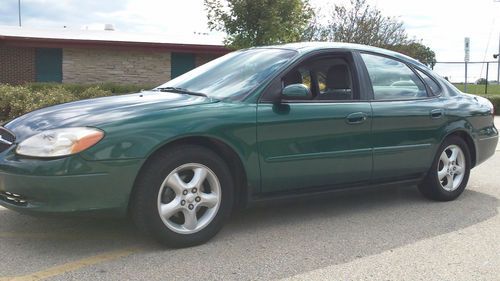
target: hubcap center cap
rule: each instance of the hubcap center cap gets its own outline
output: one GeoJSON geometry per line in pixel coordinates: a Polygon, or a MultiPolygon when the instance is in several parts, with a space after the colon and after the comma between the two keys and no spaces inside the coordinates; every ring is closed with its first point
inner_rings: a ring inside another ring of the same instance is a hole
{"type": "Polygon", "coordinates": [[[195,195],[193,194],[188,194],[186,197],[186,201],[189,203],[193,203],[195,200],[195,195]]]}

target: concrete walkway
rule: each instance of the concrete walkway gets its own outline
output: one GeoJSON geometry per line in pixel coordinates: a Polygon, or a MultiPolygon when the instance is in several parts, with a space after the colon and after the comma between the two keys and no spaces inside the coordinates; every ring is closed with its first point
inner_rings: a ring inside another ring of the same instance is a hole
{"type": "MultiPolygon", "coordinates": [[[[500,116],[496,116],[495,119],[495,124],[496,128],[500,130],[500,116]]],[[[500,141],[497,145],[497,149],[495,150],[499,151],[500,149],[500,141]]]]}

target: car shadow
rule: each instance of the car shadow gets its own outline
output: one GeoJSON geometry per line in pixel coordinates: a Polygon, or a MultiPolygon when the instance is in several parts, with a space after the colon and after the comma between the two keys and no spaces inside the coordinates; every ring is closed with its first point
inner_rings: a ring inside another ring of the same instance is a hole
{"type": "MultiPolygon", "coordinates": [[[[45,255],[49,248],[54,263],[65,259],[94,254],[108,250],[126,247],[141,247],[143,251],[134,255],[134,262],[127,265],[125,271],[144,271],[144,262],[150,268],[163,269],[168,273],[166,257],[168,261],[168,268],[185,268],[186,255],[190,256],[190,266],[199,267],[208,261],[219,266],[212,269],[217,271],[217,279],[268,279],[288,276],[334,264],[344,263],[360,257],[376,254],[421,240],[456,231],[484,221],[497,215],[499,203],[497,198],[477,191],[467,190],[457,200],[450,202],[435,202],[424,199],[414,187],[387,187],[378,189],[337,193],[319,198],[282,201],[241,211],[233,215],[221,232],[209,242],[200,246],[184,249],[166,249],[140,234],[128,220],[81,218],[47,218],[31,217],[4,210],[0,212],[0,247],[9,252],[12,259],[22,259],[28,266],[31,259],[38,259],[37,255],[45,255]],[[232,270],[219,270],[232,265],[232,270]]],[[[203,278],[205,271],[188,275],[190,279],[203,278]]],[[[0,265],[0,271],[9,272],[6,264],[0,265]]]]}

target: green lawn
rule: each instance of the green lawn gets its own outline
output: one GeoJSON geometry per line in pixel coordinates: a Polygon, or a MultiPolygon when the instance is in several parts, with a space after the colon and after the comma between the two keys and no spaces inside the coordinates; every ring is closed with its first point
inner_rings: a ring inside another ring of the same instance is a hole
{"type": "MultiPolygon", "coordinates": [[[[467,93],[484,95],[485,93],[485,85],[481,85],[469,84],[467,86],[467,93]]],[[[500,95],[500,85],[494,84],[489,84],[488,87],[488,95],[500,95]]],[[[454,84],[456,87],[462,91],[464,91],[464,84],[454,84]]]]}

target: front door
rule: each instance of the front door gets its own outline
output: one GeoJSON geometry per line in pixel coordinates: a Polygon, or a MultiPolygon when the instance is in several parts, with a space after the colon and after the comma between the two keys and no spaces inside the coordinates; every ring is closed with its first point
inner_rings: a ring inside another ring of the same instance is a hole
{"type": "Polygon", "coordinates": [[[257,134],[260,156],[262,192],[275,192],[311,188],[329,188],[370,181],[372,169],[372,154],[370,137],[372,120],[370,103],[366,101],[361,102],[357,76],[350,54],[331,53],[327,56],[313,57],[295,66],[274,82],[278,87],[270,87],[269,91],[280,91],[284,87],[291,84],[304,84],[311,90],[311,97],[306,99],[262,102],[258,105],[257,118],[257,134]]]}

